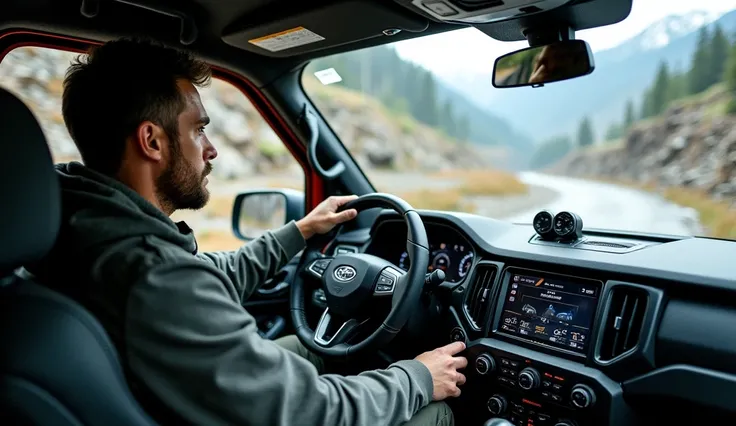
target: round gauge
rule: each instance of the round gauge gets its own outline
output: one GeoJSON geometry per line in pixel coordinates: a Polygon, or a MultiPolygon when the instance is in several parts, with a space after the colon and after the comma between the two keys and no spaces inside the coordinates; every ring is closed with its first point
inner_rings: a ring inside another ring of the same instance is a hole
{"type": "Polygon", "coordinates": [[[576,214],[568,212],[560,212],[554,217],[553,230],[560,238],[567,239],[576,239],[582,237],[582,219],[576,214]]]}
{"type": "Polygon", "coordinates": [[[447,253],[443,251],[439,251],[432,254],[433,257],[431,265],[433,270],[440,269],[446,273],[450,266],[450,257],[447,253]]]}
{"type": "Polygon", "coordinates": [[[468,273],[473,262],[473,252],[469,252],[461,259],[459,264],[458,271],[458,276],[463,279],[468,273]]]}
{"type": "Polygon", "coordinates": [[[553,229],[553,215],[548,211],[541,211],[535,215],[533,221],[533,225],[534,229],[539,235],[544,236],[548,235],[553,229]]]}
{"type": "Polygon", "coordinates": [[[399,263],[399,267],[403,270],[407,272],[410,266],[410,260],[408,256],[408,252],[404,251],[400,256],[399,263]]]}

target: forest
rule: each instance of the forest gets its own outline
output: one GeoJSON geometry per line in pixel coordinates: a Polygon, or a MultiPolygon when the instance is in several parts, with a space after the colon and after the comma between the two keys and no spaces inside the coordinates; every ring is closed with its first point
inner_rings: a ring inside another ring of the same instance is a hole
{"type": "MultiPolygon", "coordinates": [[[[697,47],[685,69],[672,69],[670,64],[662,61],[656,74],[638,102],[632,98],[628,101],[619,121],[610,124],[600,139],[603,143],[619,140],[637,121],[650,119],[661,114],[674,102],[706,92],[714,86],[722,84],[732,97],[725,113],[736,114],[736,40],[732,41],[719,25],[715,25],[711,30],[706,25],[699,30],[697,47]]],[[[532,160],[532,167],[539,168],[554,164],[574,149],[595,144],[597,139],[594,125],[588,117],[582,117],[576,135],[562,135],[546,141],[539,146],[532,160]]]]}
{"type": "MultiPolygon", "coordinates": [[[[335,68],[339,73],[344,87],[364,93],[377,99],[395,114],[409,114],[418,121],[441,130],[448,136],[458,141],[469,141],[469,118],[455,111],[457,108],[452,99],[441,99],[438,84],[433,74],[420,66],[403,60],[392,47],[378,47],[317,59],[309,67],[313,69],[335,68]]],[[[486,141],[478,140],[474,143],[485,143],[486,141]]]]}

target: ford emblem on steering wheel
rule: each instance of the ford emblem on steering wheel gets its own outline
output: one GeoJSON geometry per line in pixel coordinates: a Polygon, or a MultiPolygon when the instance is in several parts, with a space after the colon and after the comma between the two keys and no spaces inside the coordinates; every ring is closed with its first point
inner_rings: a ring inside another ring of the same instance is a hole
{"type": "Polygon", "coordinates": [[[338,281],[343,282],[348,282],[353,280],[357,276],[357,272],[352,266],[343,265],[336,268],[333,273],[334,278],[338,281]]]}

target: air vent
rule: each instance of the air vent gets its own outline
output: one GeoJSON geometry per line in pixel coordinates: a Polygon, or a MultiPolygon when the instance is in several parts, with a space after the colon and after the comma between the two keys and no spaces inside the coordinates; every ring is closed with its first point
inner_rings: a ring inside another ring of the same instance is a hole
{"type": "Polygon", "coordinates": [[[491,304],[490,301],[492,292],[492,288],[497,269],[496,265],[480,263],[476,268],[471,282],[468,291],[465,307],[467,314],[473,325],[477,330],[481,330],[491,304]]]}
{"type": "Polygon", "coordinates": [[[623,243],[615,243],[603,241],[596,241],[588,240],[583,243],[584,245],[588,245],[604,247],[617,248],[625,249],[626,248],[630,248],[635,246],[635,244],[623,243]]]}
{"type": "Polygon", "coordinates": [[[608,303],[608,309],[603,331],[599,355],[600,361],[609,361],[635,348],[638,343],[648,303],[648,295],[645,291],[622,285],[613,287],[608,303]]]}

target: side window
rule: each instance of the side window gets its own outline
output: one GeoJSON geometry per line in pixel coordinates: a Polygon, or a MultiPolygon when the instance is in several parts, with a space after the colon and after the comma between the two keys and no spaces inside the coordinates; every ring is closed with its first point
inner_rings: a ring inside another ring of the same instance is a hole
{"type": "MultiPolygon", "coordinates": [[[[211,121],[205,130],[218,152],[208,187],[212,196],[206,207],[198,211],[177,211],[171,218],[176,221],[185,220],[195,231],[200,249],[206,251],[235,249],[244,243],[233,235],[231,228],[231,211],[235,195],[244,190],[255,188],[290,188],[304,190],[304,172],[282,142],[244,94],[231,84],[222,80],[214,79],[209,87],[200,89],[200,94],[211,121]]],[[[32,47],[21,47],[9,52],[0,64],[0,85],[17,95],[31,108],[41,124],[48,141],[54,162],[81,161],[79,154],[66,129],[61,112],[61,101],[63,80],[67,67],[78,54],[46,48],[32,47]]]]}

